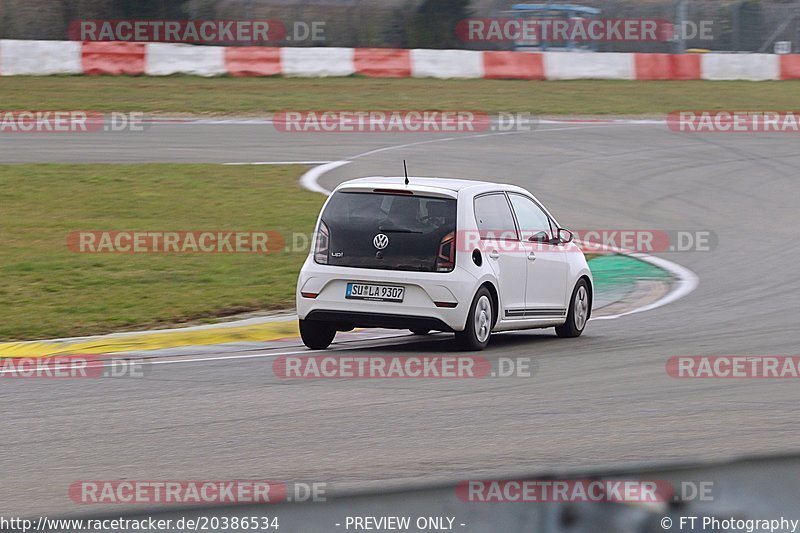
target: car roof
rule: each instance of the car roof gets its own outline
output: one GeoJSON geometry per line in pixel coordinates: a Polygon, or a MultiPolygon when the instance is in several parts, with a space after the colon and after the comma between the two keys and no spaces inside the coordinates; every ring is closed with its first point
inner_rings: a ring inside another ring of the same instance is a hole
{"type": "MultiPolygon", "coordinates": [[[[486,181],[459,179],[459,178],[425,177],[410,176],[408,188],[412,190],[416,187],[440,189],[457,192],[465,189],[474,187],[484,189],[494,188],[509,189],[519,189],[516,186],[486,181]]],[[[400,176],[394,177],[378,176],[376,177],[367,177],[350,180],[341,184],[336,188],[345,188],[349,186],[366,187],[374,186],[381,187],[389,185],[406,187],[404,177],[400,176]]]]}

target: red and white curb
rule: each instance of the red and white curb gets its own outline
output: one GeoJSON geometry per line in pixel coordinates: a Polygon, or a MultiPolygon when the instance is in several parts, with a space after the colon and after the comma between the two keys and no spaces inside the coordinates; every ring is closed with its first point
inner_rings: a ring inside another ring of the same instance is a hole
{"type": "Polygon", "coordinates": [[[321,47],[288,48],[274,47],[203,46],[169,43],[95,42],[14,40],[0,40],[0,75],[98,74],[163,76],[177,74],[204,76],[242,76],[341,77],[353,75],[381,78],[468,78],[545,80],[602,79],[627,80],[775,80],[800,78],[800,55],[716,53],[694,54],[557,52],[533,52],[321,47]]]}

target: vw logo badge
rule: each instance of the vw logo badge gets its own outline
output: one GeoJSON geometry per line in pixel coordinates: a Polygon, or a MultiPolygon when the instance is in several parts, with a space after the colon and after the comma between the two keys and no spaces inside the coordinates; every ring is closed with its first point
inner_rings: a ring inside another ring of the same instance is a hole
{"type": "Polygon", "coordinates": [[[380,250],[384,249],[388,246],[389,240],[387,235],[380,233],[376,235],[373,240],[373,243],[376,249],[380,250]]]}

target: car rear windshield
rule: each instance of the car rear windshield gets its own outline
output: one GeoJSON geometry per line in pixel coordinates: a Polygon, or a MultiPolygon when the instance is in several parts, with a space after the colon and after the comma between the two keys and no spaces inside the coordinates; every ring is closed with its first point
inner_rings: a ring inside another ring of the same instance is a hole
{"type": "Polygon", "coordinates": [[[347,192],[335,192],[322,214],[322,220],[329,232],[328,264],[340,266],[426,272],[446,272],[454,269],[454,237],[456,226],[456,200],[452,199],[402,194],[347,192]]]}

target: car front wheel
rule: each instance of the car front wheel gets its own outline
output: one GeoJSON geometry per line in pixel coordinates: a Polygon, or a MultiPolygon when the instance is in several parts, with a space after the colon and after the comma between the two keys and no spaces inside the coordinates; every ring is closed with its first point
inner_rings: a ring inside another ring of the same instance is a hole
{"type": "Polygon", "coordinates": [[[589,295],[588,285],[584,279],[580,279],[573,291],[566,322],[562,325],[555,328],[556,333],[558,337],[567,338],[577,337],[581,335],[589,318],[591,303],[589,295]]]}
{"type": "Polygon", "coordinates": [[[336,334],[336,329],[331,325],[324,321],[307,320],[299,319],[299,329],[303,343],[309,348],[315,350],[322,350],[328,348],[336,334]]]}
{"type": "Polygon", "coordinates": [[[455,333],[456,340],[460,348],[467,351],[472,351],[483,350],[488,345],[493,325],[493,310],[490,293],[485,287],[481,287],[477,292],[471,305],[464,330],[455,333]]]}

